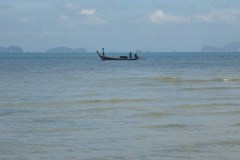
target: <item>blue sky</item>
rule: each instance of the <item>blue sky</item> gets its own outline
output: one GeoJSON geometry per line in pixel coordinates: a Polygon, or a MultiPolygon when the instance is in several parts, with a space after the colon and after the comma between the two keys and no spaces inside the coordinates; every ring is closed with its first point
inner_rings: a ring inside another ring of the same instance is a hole
{"type": "Polygon", "coordinates": [[[145,51],[200,51],[203,45],[208,45],[221,46],[234,41],[240,41],[240,0],[141,0],[40,0],[0,0],[0,46],[17,45],[28,51],[45,51],[46,49],[58,46],[65,46],[75,48],[83,47],[90,51],[94,51],[103,47],[110,51],[126,51],[139,49],[145,51]]]}

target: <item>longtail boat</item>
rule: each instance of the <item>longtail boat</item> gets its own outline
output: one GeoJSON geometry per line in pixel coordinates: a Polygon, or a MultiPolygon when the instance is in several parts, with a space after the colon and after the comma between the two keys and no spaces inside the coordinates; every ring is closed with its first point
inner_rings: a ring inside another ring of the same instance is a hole
{"type": "MultiPolygon", "coordinates": [[[[101,60],[136,60],[140,59],[137,55],[136,53],[134,56],[135,57],[129,56],[130,57],[126,56],[112,57],[105,56],[104,49],[103,47],[102,51],[102,55],[101,53],[98,52],[100,51],[96,51],[101,60]]],[[[131,51],[130,54],[131,55],[132,55],[131,51]]]]}

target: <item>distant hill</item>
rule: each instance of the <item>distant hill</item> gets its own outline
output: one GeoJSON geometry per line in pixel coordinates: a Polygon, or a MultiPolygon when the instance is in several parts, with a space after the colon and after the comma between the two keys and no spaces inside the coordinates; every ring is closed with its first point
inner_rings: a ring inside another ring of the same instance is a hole
{"type": "Polygon", "coordinates": [[[56,47],[54,48],[49,49],[45,52],[50,53],[85,53],[88,51],[86,49],[82,48],[76,48],[76,49],[65,47],[56,47]]]}
{"type": "Polygon", "coordinates": [[[234,42],[230,43],[225,45],[226,46],[221,47],[207,46],[203,46],[202,51],[203,52],[240,52],[240,42],[234,42]]]}
{"type": "Polygon", "coordinates": [[[0,47],[0,53],[23,53],[23,49],[21,47],[15,46],[10,46],[8,47],[0,47]]]}

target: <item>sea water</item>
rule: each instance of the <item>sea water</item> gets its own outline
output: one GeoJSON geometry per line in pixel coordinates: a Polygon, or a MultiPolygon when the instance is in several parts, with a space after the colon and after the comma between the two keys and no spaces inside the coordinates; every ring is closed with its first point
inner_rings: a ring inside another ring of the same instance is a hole
{"type": "Polygon", "coordinates": [[[67,160],[128,160],[132,159],[141,160],[157,160],[161,159],[168,160],[183,159],[206,160],[239,160],[240,154],[240,53],[150,53],[138,54],[145,59],[137,61],[101,61],[95,53],[80,54],[72,53],[47,54],[43,53],[20,53],[18,54],[0,54],[0,160],[42,160],[50,159],[67,160]]]}

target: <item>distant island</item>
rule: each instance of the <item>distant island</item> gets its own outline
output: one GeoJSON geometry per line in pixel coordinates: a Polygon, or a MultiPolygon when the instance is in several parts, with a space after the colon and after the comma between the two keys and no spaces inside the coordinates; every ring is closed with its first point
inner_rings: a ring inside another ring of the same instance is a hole
{"type": "Polygon", "coordinates": [[[65,47],[56,47],[54,48],[49,49],[45,52],[50,53],[85,53],[88,51],[86,49],[82,48],[76,48],[76,49],[65,47]]]}
{"type": "Polygon", "coordinates": [[[240,52],[240,42],[233,42],[228,44],[227,44],[222,47],[207,46],[203,46],[202,51],[203,52],[240,52]]]}
{"type": "Polygon", "coordinates": [[[10,46],[8,47],[0,47],[0,53],[23,53],[23,49],[21,47],[15,46],[10,46]]]}
{"type": "MultiPolygon", "coordinates": [[[[201,51],[204,52],[240,52],[240,40],[239,42],[235,42],[229,43],[221,47],[217,47],[208,45],[203,46],[201,51]]],[[[87,50],[84,48],[78,48],[60,47],[54,47],[56,48],[51,48],[46,50],[45,52],[48,53],[87,53],[87,50]]],[[[25,52],[21,47],[17,46],[1,47],[0,45],[0,53],[23,53],[25,52]]],[[[143,51],[139,50],[134,51],[137,53],[143,53],[143,51]]]]}

